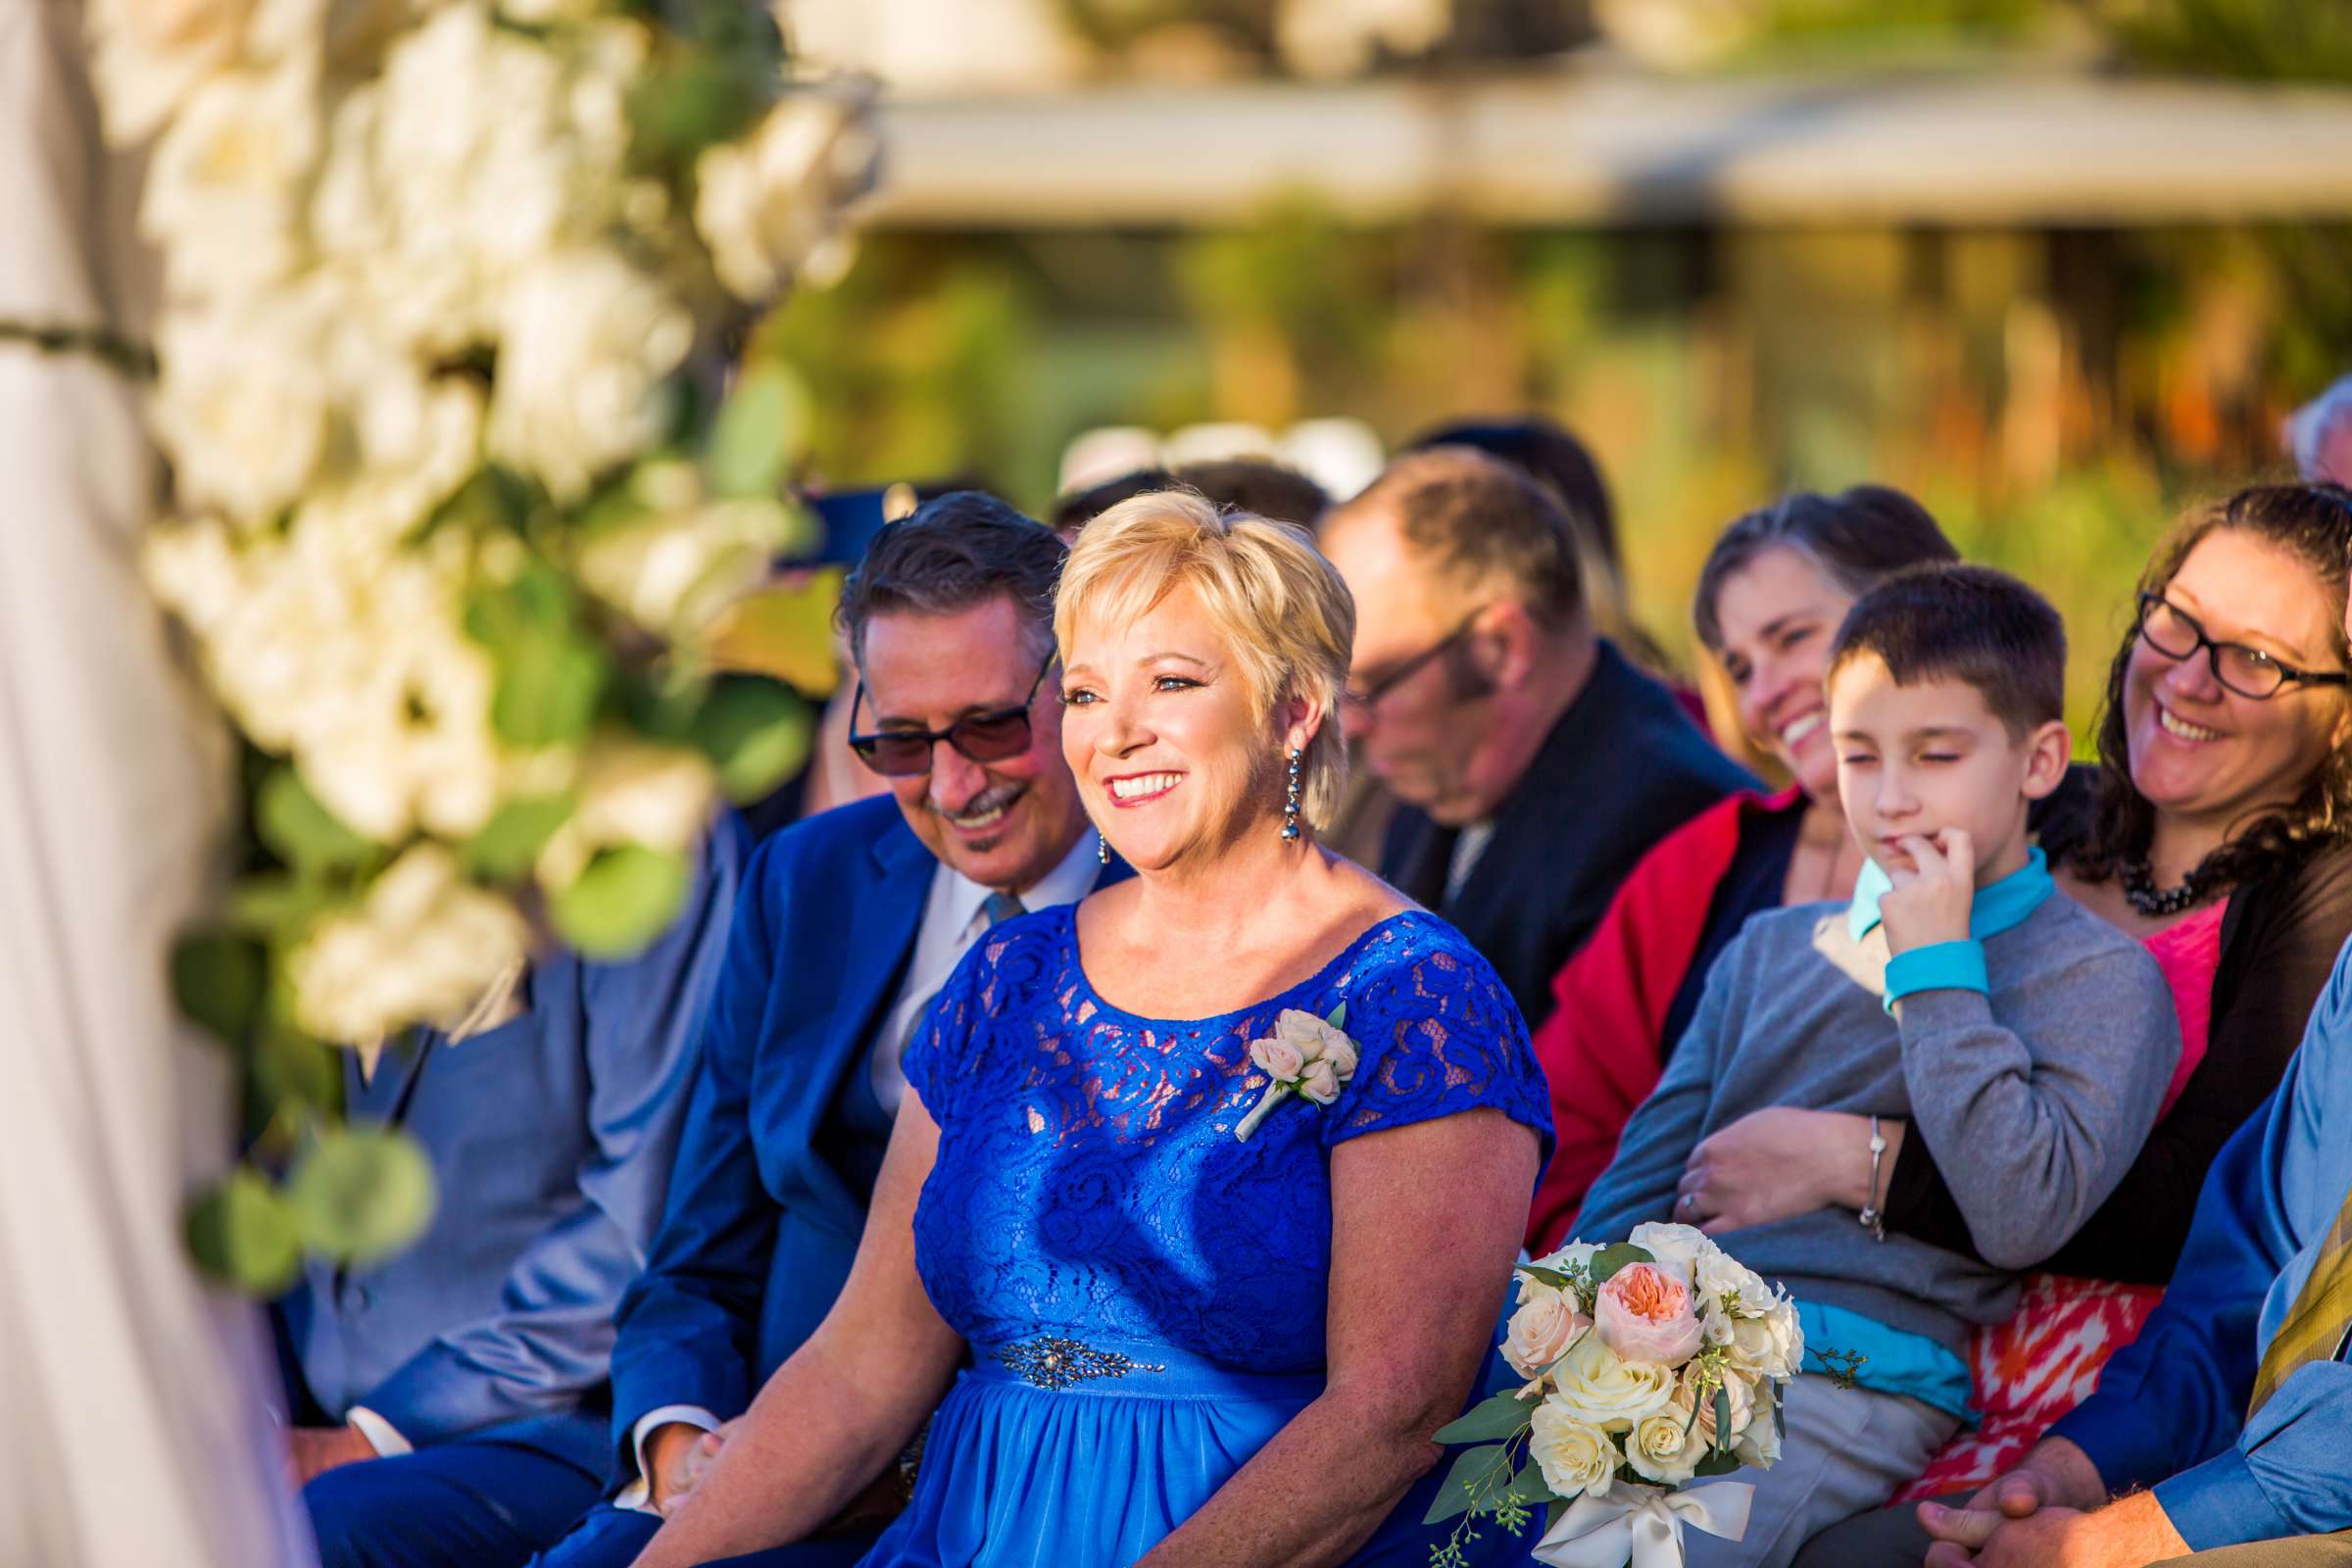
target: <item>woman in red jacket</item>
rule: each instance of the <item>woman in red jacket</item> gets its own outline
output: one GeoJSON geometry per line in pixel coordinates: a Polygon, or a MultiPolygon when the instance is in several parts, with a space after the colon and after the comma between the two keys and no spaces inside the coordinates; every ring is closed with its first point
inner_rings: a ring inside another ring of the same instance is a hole
{"type": "Polygon", "coordinates": [[[1706,970],[1751,912],[1785,904],[1849,897],[1863,860],[1841,817],[1822,686],[1831,639],[1854,599],[1884,576],[1920,563],[1959,559],[1932,516],[1913,499],[1888,487],[1861,486],[1831,496],[1800,492],[1737,519],[1725,530],[1702,568],[1692,608],[1697,635],[1729,676],[1742,729],[1778,758],[1796,783],[1779,794],[1731,796],[1660,842],[1638,865],[1588,943],[1554,977],[1559,1004],[1534,1040],[1549,1083],[1559,1147],[1536,1196],[1527,1237],[1539,1255],[1562,1242],[1590,1185],[1613,1156],[1622,1126],[1650,1091],[1695,1006],[1706,970]]]}

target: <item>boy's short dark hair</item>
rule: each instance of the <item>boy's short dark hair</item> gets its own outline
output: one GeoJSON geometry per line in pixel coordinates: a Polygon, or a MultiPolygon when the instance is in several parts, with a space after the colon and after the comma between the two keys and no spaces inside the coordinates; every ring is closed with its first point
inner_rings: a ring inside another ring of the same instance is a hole
{"type": "Polygon", "coordinates": [[[2062,616],[2039,593],[2009,573],[1971,564],[1931,564],[1900,571],[1864,593],[1848,612],[1834,641],[1829,670],[1832,677],[1847,661],[1865,654],[1878,656],[1898,685],[1949,679],[1974,687],[2015,739],[2064,716],[2066,639],[2062,616]]]}
{"type": "Polygon", "coordinates": [[[875,536],[845,584],[836,616],[854,659],[862,664],[864,628],[873,615],[898,612],[942,614],[965,611],[1002,595],[1014,601],[1040,658],[1053,646],[1052,619],[1054,588],[1068,549],[1055,533],[998,498],[978,491],[957,491],[929,500],[905,519],[885,525],[875,536]]]}

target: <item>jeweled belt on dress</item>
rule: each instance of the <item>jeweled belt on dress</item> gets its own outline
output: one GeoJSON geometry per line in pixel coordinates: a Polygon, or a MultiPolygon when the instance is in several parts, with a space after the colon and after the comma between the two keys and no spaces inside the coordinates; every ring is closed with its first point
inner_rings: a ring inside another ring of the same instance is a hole
{"type": "Polygon", "coordinates": [[[1037,1387],[1058,1390],[1083,1382],[1102,1378],[1123,1378],[1134,1372],[1160,1373],[1167,1371],[1164,1363],[1144,1363],[1116,1350],[1097,1348],[1082,1342],[1062,1337],[1043,1336],[1002,1347],[994,1352],[994,1358],[1019,1379],[1037,1387]]]}
{"type": "Polygon", "coordinates": [[[1068,1334],[1046,1331],[997,1346],[974,1345],[970,1375],[985,1383],[1014,1384],[1047,1391],[1166,1398],[1233,1398],[1303,1404],[1320,1394],[1326,1376],[1321,1370],[1302,1374],[1254,1373],[1164,1344],[1100,1338],[1080,1339],[1068,1334]]]}

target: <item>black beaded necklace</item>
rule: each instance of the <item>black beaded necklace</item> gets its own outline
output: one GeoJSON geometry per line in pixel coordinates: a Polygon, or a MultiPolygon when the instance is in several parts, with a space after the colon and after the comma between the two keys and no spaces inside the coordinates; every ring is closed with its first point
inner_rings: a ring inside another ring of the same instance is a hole
{"type": "Polygon", "coordinates": [[[2180,913],[2198,902],[2203,892],[2202,862],[2178,886],[2160,890],[2155,887],[2149,862],[2144,856],[2125,861],[2120,868],[2120,878],[2125,897],[2133,909],[2143,916],[2161,918],[2180,913]]]}

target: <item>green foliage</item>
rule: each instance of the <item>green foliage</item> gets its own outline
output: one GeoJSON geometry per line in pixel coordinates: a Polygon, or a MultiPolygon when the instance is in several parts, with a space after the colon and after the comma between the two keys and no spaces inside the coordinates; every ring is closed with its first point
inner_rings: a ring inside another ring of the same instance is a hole
{"type": "Polygon", "coordinates": [[[302,1256],[297,1219],[291,1206],[257,1171],[241,1166],[189,1206],[183,1230],[191,1254],[208,1274],[249,1295],[266,1298],[280,1293],[292,1282],[302,1256]]]}
{"type": "Polygon", "coordinates": [[[515,883],[527,877],[538,855],[575,808],[575,796],[565,793],[511,800],[503,804],[477,833],[462,848],[461,858],[470,876],[493,883],[515,883]]]}
{"type": "Polygon", "coordinates": [[[1624,1268],[1639,1263],[1654,1262],[1654,1257],[1648,1250],[1630,1242],[1616,1244],[1599,1249],[1591,1259],[1589,1273],[1591,1282],[1596,1289],[1624,1268]]]}
{"type": "Polygon", "coordinates": [[[505,584],[477,590],[466,607],[466,628],[489,652],[496,673],[491,721],[498,736],[514,746],[531,748],[578,742],[586,736],[612,672],[610,654],[577,623],[575,595],[567,580],[549,565],[534,563],[505,584]]]}
{"type": "Polygon", "coordinates": [[[692,881],[692,865],[684,856],[636,845],[625,845],[601,851],[577,878],[549,901],[549,916],[566,943],[587,957],[601,959],[627,957],[641,951],[675,919],[685,903],[692,881]]]}
{"type": "Polygon", "coordinates": [[[300,874],[354,868],[368,859],[379,848],[339,820],[315,797],[292,766],[272,768],[261,785],[254,804],[257,831],[264,844],[300,874]]]}
{"type": "Polygon", "coordinates": [[[1510,1448],[1501,1443],[1468,1448],[1457,1454],[1423,1519],[1423,1524],[1436,1524],[1480,1508],[1482,1504],[1491,1508],[1493,1494],[1498,1494],[1510,1486],[1512,1479],[1512,1457],[1510,1448]]]}
{"type": "Polygon", "coordinates": [[[2191,74],[2306,81],[2352,81],[2352,9],[2338,0],[2095,0],[2093,9],[2130,59],[2161,70],[2191,74]]]}
{"type": "Polygon", "coordinates": [[[748,804],[762,798],[801,767],[807,760],[815,724],[809,708],[781,683],[759,676],[735,676],[717,681],[696,717],[691,737],[717,767],[721,790],[736,804],[748,804]]]}
{"type": "Polygon", "coordinates": [[[324,1128],[298,1160],[286,1184],[285,1198],[304,1248],[349,1264],[366,1264],[392,1254],[420,1235],[432,1212],[436,1189],[430,1164],[414,1141],[403,1134],[383,1129],[324,1128]]]}
{"type": "Polygon", "coordinates": [[[1534,1264],[1521,1264],[1516,1266],[1515,1272],[1554,1289],[1565,1291],[1573,1288],[1575,1282],[1567,1273],[1534,1264]]]}
{"type": "Polygon", "coordinates": [[[741,134],[758,121],[775,96],[783,63],[781,39],[764,8],[718,0],[662,0],[645,8],[648,20],[662,24],[654,62],[633,91],[629,106],[632,130],[631,161],[641,171],[661,175],[682,189],[690,189],[694,163],[704,149],[741,134]]]}
{"type": "Polygon", "coordinates": [[[241,1044],[260,1013],[268,981],[266,953],[261,945],[242,935],[220,929],[192,930],[175,943],[169,959],[172,991],[181,1012],[232,1047],[241,1044]]]}
{"type": "Polygon", "coordinates": [[[1333,1029],[1344,1030],[1348,1009],[1346,1001],[1343,1000],[1336,1004],[1326,1020],[1333,1029]]]}
{"type": "Polygon", "coordinates": [[[768,360],[745,371],[732,388],[713,423],[706,465],[710,484],[719,496],[770,498],[778,494],[795,461],[806,445],[809,409],[808,393],[800,378],[778,362],[768,360]]]}
{"type": "Polygon", "coordinates": [[[1434,1436],[1434,1441],[1445,1445],[1475,1444],[1509,1438],[1529,1429],[1532,1407],[1518,1397],[1515,1392],[1507,1391],[1494,1395],[1441,1429],[1434,1436]]]}
{"type": "Polygon", "coordinates": [[[296,1124],[309,1115],[334,1117],[341,1112],[344,1058],[342,1051],[312,1038],[289,1026],[273,1023],[256,1036],[247,1067],[252,1121],[263,1126],[284,1118],[296,1124]]]}

